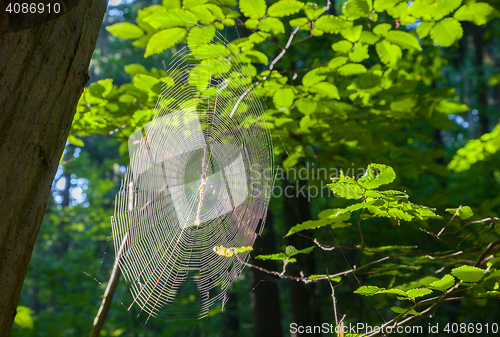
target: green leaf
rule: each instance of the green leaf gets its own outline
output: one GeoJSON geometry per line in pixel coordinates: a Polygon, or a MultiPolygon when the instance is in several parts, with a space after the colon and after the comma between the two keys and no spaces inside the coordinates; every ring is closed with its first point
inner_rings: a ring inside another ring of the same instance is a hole
{"type": "Polygon", "coordinates": [[[255,63],[259,63],[268,64],[269,61],[266,55],[261,52],[254,50],[244,53],[255,63]]]}
{"type": "Polygon", "coordinates": [[[325,219],[331,222],[342,222],[350,219],[350,212],[346,212],[342,209],[336,208],[338,209],[331,209],[325,210],[319,213],[318,216],[321,219],[325,219]]]}
{"type": "Polygon", "coordinates": [[[302,80],[303,85],[306,86],[311,86],[314,84],[324,80],[328,77],[325,75],[323,75],[317,73],[323,70],[319,68],[317,68],[310,71],[305,74],[302,80]]]}
{"type": "Polygon", "coordinates": [[[402,57],[402,52],[401,48],[397,45],[391,43],[386,40],[382,40],[376,44],[376,50],[382,62],[392,67],[396,67],[397,63],[402,57]]]}
{"type": "Polygon", "coordinates": [[[431,22],[421,22],[417,28],[416,31],[420,39],[422,39],[426,37],[429,33],[432,27],[434,26],[435,22],[433,21],[431,22]]]}
{"type": "Polygon", "coordinates": [[[328,278],[333,281],[338,283],[339,282],[341,281],[341,276],[333,277],[326,275],[319,275],[314,274],[316,275],[310,275],[308,278],[311,280],[322,279],[326,279],[328,278]]]}
{"type": "Polygon", "coordinates": [[[158,79],[149,75],[141,74],[136,74],[138,75],[134,76],[133,83],[136,88],[142,91],[147,92],[151,90],[153,86],[160,82],[159,81],[158,79]]]}
{"type": "Polygon", "coordinates": [[[189,8],[189,10],[197,16],[198,21],[203,24],[210,24],[210,23],[214,22],[215,18],[212,14],[212,13],[206,6],[202,5],[198,6],[197,6],[189,8]]]}
{"type": "Polygon", "coordinates": [[[14,323],[18,325],[22,328],[34,329],[34,322],[32,317],[31,316],[34,312],[34,311],[27,307],[23,306],[18,306],[17,308],[17,312],[14,321],[14,323]]]}
{"type": "Polygon", "coordinates": [[[384,288],[380,288],[376,286],[361,286],[361,287],[357,289],[354,293],[366,296],[372,296],[378,293],[379,291],[384,290],[385,290],[384,288]]]}
{"type": "Polygon", "coordinates": [[[347,40],[353,43],[357,42],[359,40],[362,30],[363,30],[361,25],[357,26],[355,26],[341,31],[341,35],[347,40]]]}
{"type": "Polygon", "coordinates": [[[390,106],[391,110],[401,112],[405,112],[410,110],[414,108],[417,103],[417,96],[413,95],[403,95],[397,97],[391,102],[390,106]]]}
{"type": "Polygon", "coordinates": [[[332,49],[337,52],[344,53],[346,53],[351,50],[353,45],[351,42],[344,40],[332,44],[332,49]]]}
{"type": "Polygon", "coordinates": [[[145,53],[144,57],[146,57],[163,52],[165,50],[172,47],[180,41],[186,34],[186,29],[182,28],[169,28],[161,31],[153,35],[148,42],[145,53]]]}
{"type": "Polygon", "coordinates": [[[351,21],[347,21],[343,20],[338,17],[330,15],[324,15],[317,20],[315,24],[315,27],[320,29],[328,33],[338,34],[341,30],[351,27],[354,23],[351,21]]]}
{"type": "Polygon", "coordinates": [[[493,258],[489,260],[488,259],[487,266],[490,267],[496,263],[500,261],[500,257],[497,257],[493,258]]]}
{"type": "MultiPolygon", "coordinates": [[[[372,248],[374,247],[364,248],[368,251],[373,252],[381,252],[388,251],[397,250],[405,252],[413,250],[414,249],[419,247],[417,246],[407,246],[389,245],[391,246],[376,247],[372,248]]],[[[364,203],[360,204],[358,205],[364,205],[362,204],[364,203]]]]}
{"type": "Polygon", "coordinates": [[[215,26],[210,26],[202,27],[194,26],[189,32],[187,39],[187,43],[190,48],[194,49],[199,46],[207,44],[214,39],[215,35],[215,26]]]}
{"type": "Polygon", "coordinates": [[[387,212],[389,216],[405,221],[412,221],[413,219],[413,217],[411,215],[404,211],[400,209],[394,208],[392,208],[387,212]]]}
{"type": "Polygon", "coordinates": [[[367,169],[364,175],[359,180],[358,178],[358,183],[362,186],[367,189],[374,189],[379,187],[382,185],[388,184],[394,181],[396,177],[396,175],[392,167],[386,165],[380,164],[370,164],[367,169]]]}
{"type": "Polygon", "coordinates": [[[310,30],[309,22],[307,18],[298,18],[289,21],[290,26],[294,27],[298,27],[301,29],[306,30],[310,30]]]}
{"type": "Polygon", "coordinates": [[[360,42],[358,42],[355,47],[354,50],[350,51],[349,56],[350,60],[353,62],[360,62],[364,60],[369,58],[368,47],[369,46],[364,45],[360,42]]]}
{"type": "Polygon", "coordinates": [[[372,11],[372,1],[370,0],[349,0],[345,2],[344,3],[342,7],[342,13],[346,16],[352,19],[355,19],[364,16],[372,11]]]}
{"type": "Polygon", "coordinates": [[[250,29],[255,29],[259,24],[259,20],[257,19],[249,19],[245,21],[245,26],[250,29]]]}
{"type": "Polygon", "coordinates": [[[82,147],[84,146],[84,142],[80,139],[79,139],[72,135],[69,135],[68,138],[68,142],[76,146],[82,147]]]}
{"type": "Polygon", "coordinates": [[[443,291],[448,289],[452,287],[455,283],[455,279],[452,275],[446,274],[443,278],[437,281],[432,282],[429,286],[429,287],[436,288],[443,291]]]}
{"type": "Polygon", "coordinates": [[[445,47],[449,47],[453,44],[463,36],[463,30],[461,24],[456,19],[452,18],[445,18],[433,26],[430,32],[431,38],[441,46],[445,47]]]}
{"type": "Polygon", "coordinates": [[[457,9],[460,5],[462,2],[462,0],[441,0],[435,2],[431,9],[433,18],[436,21],[440,20],[457,9]]]}
{"type": "Polygon", "coordinates": [[[359,42],[371,45],[374,45],[379,39],[380,38],[371,32],[363,30],[361,33],[359,40],[359,42]]]}
{"type": "Polygon", "coordinates": [[[181,1],[179,0],[163,0],[162,4],[163,6],[164,7],[168,9],[177,8],[181,8],[181,1]]]}
{"type": "Polygon", "coordinates": [[[282,21],[276,18],[272,17],[265,17],[261,22],[259,26],[259,29],[265,32],[269,32],[272,30],[274,34],[276,34],[285,33],[285,29],[284,25],[282,21]]]}
{"type": "Polygon", "coordinates": [[[249,36],[249,40],[254,43],[257,44],[262,42],[266,40],[270,35],[271,34],[260,31],[256,31],[258,32],[253,33],[249,36]]]}
{"type": "Polygon", "coordinates": [[[326,10],[322,7],[319,7],[316,3],[310,2],[308,3],[307,3],[304,9],[304,11],[307,17],[311,20],[315,20],[319,18],[325,11],[326,10]]]}
{"type": "Polygon", "coordinates": [[[361,64],[347,64],[343,66],[342,66],[337,70],[340,75],[344,76],[348,76],[361,74],[366,72],[367,70],[365,66],[361,64]]]}
{"type": "Polygon", "coordinates": [[[124,69],[126,73],[131,75],[133,76],[139,74],[144,74],[148,75],[149,73],[143,65],[137,64],[136,64],[125,65],[124,69]]]}
{"type": "Polygon", "coordinates": [[[295,94],[291,88],[283,88],[278,90],[277,90],[273,96],[273,101],[277,109],[286,108],[290,107],[293,103],[295,98],[295,94]]]}
{"type": "Polygon", "coordinates": [[[336,195],[340,196],[347,199],[361,199],[364,194],[364,190],[352,177],[342,175],[338,178],[334,178],[332,183],[328,185],[336,195]]]}
{"type": "Polygon", "coordinates": [[[373,33],[380,36],[385,36],[392,26],[390,24],[386,23],[383,23],[378,25],[374,28],[373,29],[373,33]]]}
{"type": "Polygon", "coordinates": [[[183,8],[189,9],[193,7],[205,4],[208,0],[183,0],[183,8]]]}
{"type": "Polygon", "coordinates": [[[416,298],[425,296],[432,293],[432,290],[425,288],[413,288],[415,289],[408,290],[407,293],[406,293],[409,298],[416,298]]]}
{"type": "Polygon", "coordinates": [[[459,279],[464,282],[473,283],[479,281],[484,275],[484,270],[476,267],[463,265],[463,266],[456,268],[452,269],[451,274],[459,279]]]}
{"type": "Polygon", "coordinates": [[[323,96],[333,99],[340,99],[340,98],[337,87],[333,84],[328,82],[320,82],[315,84],[311,87],[310,91],[318,93],[323,96]]]}
{"type": "Polygon", "coordinates": [[[263,17],[266,13],[267,6],[266,5],[265,0],[240,0],[239,2],[239,6],[241,13],[243,13],[246,17],[254,19],[259,19],[263,17]]]}
{"type": "Polygon", "coordinates": [[[290,257],[293,256],[303,253],[304,254],[308,254],[313,251],[313,250],[315,246],[312,246],[301,250],[297,250],[294,246],[287,246],[285,249],[285,254],[290,257]]]}
{"type": "Polygon", "coordinates": [[[282,17],[289,16],[293,14],[297,13],[304,7],[304,3],[296,0],[280,0],[269,7],[268,12],[267,12],[269,16],[278,17],[282,17]]]}
{"type": "Polygon", "coordinates": [[[328,66],[329,69],[333,70],[347,63],[348,58],[344,56],[339,56],[329,61],[328,66]]]}
{"type": "Polygon", "coordinates": [[[126,39],[137,39],[144,35],[144,31],[139,27],[133,24],[125,22],[121,22],[106,27],[106,30],[112,34],[113,36],[126,39]]]}
{"type": "Polygon", "coordinates": [[[473,212],[471,208],[468,206],[463,206],[458,210],[459,209],[457,208],[450,208],[446,209],[446,211],[453,215],[456,213],[460,218],[460,219],[465,220],[473,216],[473,212]],[[458,211],[458,213],[457,214],[457,209],[458,211]]]}
{"type": "Polygon", "coordinates": [[[473,21],[477,25],[482,25],[486,23],[493,17],[495,9],[490,5],[486,3],[480,2],[472,3],[463,6],[458,9],[454,14],[454,18],[460,21],[473,21]]]}
{"type": "Polygon", "coordinates": [[[394,289],[383,289],[377,292],[376,294],[392,294],[404,297],[405,299],[407,296],[406,292],[400,289],[392,288],[394,289]]]}
{"type": "Polygon", "coordinates": [[[467,105],[459,102],[446,100],[441,100],[436,106],[436,111],[447,114],[457,114],[467,112],[471,110],[467,105]]]}
{"type": "Polygon", "coordinates": [[[175,27],[193,27],[198,20],[198,17],[193,13],[187,10],[181,9],[171,9],[167,11],[158,11],[149,16],[144,19],[144,22],[148,23],[152,27],[156,29],[163,29],[175,27]]]}
{"type": "Polygon", "coordinates": [[[418,50],[421,51],[422,49],[417,39],[412,34],[405,32],[401,31],[389,30],[385,36],[386,40],[390,42],[394,43],[405,49],[409,49],[413,48],[418,50]]]}
{"type": "Polygon", "coordinates": [[[264,260],[274,260],[283,261],[288,258],[288,262],[291,263],[297,262],[295,261],[297,260],[293,258],[289,258],[285,253],[276,253],[278,254],[259,255],[255,257],[255,259],[264,260]]]}
{"type": "Polygon", "coordinates": [[[382,12],[394,7],[403,0],[375,0],[373,5],[376,12],[382,12]]]}
{"type": "Polygon", "coordinates": [[[390,308],[392,309],[391,310],[396,313],[400,314],[407,313],[403,316],[409,315],[407,314],[416,315],[422,315],[413,309],[410,310],[395,306],[394,306],[390,308]]]}
{"type": "Polygon", "coordinates": [[[299,111],[304,114],[308,115],[313,113],[315,112],[317,107],[317,103],[314,101],[302,98],[298,100],[297,100],[295,104],[299,111]]]}

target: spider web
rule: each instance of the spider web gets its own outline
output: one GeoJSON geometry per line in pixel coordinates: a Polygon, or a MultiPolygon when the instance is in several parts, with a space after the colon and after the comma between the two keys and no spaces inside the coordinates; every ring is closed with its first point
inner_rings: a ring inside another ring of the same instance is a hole
{"type": "MultiPolygon", "coordinates": [[[[221,254],[217,247],[231,248],[252,245],[262,230],[274,180],[272,139],[265,118],[263,105],[252,89],[250,60],[240,54],[237,47],[227,42],[215,28],[194,26],[190,31],[184,45],[172,58],[155,111],[154,120],[133,133],[129,140],[130,165],[115,201],[115,213],[111,220],[115,252],[123,275],[130,284],[133,302],[149,315],[173,318],[201,318],[207,316],[212,305],[221,302],[223,308],[228,299],[228,290],[238,279],[244,265],[232,254],[221,254]]],[[[250,256],[246,253],[237,254],[243,262],[250,256]]]]}

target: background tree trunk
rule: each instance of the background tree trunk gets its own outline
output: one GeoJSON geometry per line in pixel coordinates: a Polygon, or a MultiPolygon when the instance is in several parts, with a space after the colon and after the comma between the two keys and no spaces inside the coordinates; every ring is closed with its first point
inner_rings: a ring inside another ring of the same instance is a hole
{"type": "Polygon", "coordinates": [[[65,13],[57,18],[35,26],[29,22],[14,27],[5,10],[5,4],[1,2],[0,25],[0,212],[0,330],[3,336],[9,337],[25,275],[46,206],[52,182],[64,149],[78,100],[88,80],[88,68],[107,4],[106,0],[81,0],[73,6],[62,6],[65,13]]]}
{"type": "MultiPolygon", "coordinates": [[[[281,321],[282,317],[281,312],[279,287],[278,289],[277,278],[263,272],[254,268],[250,268],[251,278],[251,285],[252,289],[251,296],[252,309],[254,321],[254,337],[279,337],[283,336],[281,321]]],[[[254,246],[253,256],[260,255],[272,254],[276,252],[276,241],[275,237],[273,216],[270,210],[268,210],[265,229],[262,236],[257,237],[254,246]]],[[[272,260],[258,260],[253,258],[251,262],[253,264],[269,270],[279,270],[276,261],[272,260]]]]}

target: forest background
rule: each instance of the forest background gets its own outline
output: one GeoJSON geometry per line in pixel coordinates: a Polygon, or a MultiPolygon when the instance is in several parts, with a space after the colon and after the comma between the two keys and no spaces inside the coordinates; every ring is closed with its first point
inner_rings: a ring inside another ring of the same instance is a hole
{"type": "MultiPolygon", "coordinates": [[[[144,320],[136,306],[126,311],[132,300],[122,279],[101,335],[107,336],[288,336],[291,321],[304,325],[364,323],[377,327],[387,322],[426,325],[430,323],[498,323],[500,273],[495,270],[499,245],[498,221],[500,176],[500,112],[500,26],[498,1],[349,1],[321,2],[237,0],[127,1],[109,3],[90,67],[91,80],[81,98],[26,277],[13,336],[88,336],[114,262],[109,216],[113,215],[113,202],[127,165],[127,138],[135,129],[151,120],[167,66],[181,38],[194,32],[193,22],[218,28],[248,59],[248,70],[257,92],[264,98],[273,135],[277,167],[285,171],[311,167],[344,170],[334,178],[332,187],[362,192],[353,205],[348,193],[310,198],[300,194],[272,199],[265,231],[255,244],[254,255],[283,253],[250,262],[276,274],[247,267],[233,290],[223,316],[216,307],[208,319],[197,321],[144,320]],[[297,262],[288,264],[283,275],[283,260],[291,260],[289,245],[301,249],[315,247],[311,252],[294,256],[297,262]],[[370,180],[345,177],[368,167],[370,180]],[[331,285],[336,286],[334,308],[331,285]]],[[[302,179],[278,179],[278,186],[308,187],[332,184],[332,180],[302,179]]]]}

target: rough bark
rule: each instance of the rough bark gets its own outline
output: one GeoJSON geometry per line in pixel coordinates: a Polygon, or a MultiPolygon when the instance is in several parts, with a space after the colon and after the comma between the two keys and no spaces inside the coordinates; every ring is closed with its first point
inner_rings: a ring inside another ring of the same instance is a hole
{"type": "MultiPolygon", "coordinates": [[[[252,288],[251,297],[251,301],[254,323],[254,336],[259,337],[279,337],[283,336],[281,321],[282,316],[281,311],[280,296],[277,282],[277,278],[252,267],[251,271],[251,284],[252,288]]],[[[268,211],[265,230],[262,237],[258,237],[254,245],[254,255],[261,255],[272,254],[276,252],[275,242],[274,223],[272,213],[268,211]]],[[[279,270],[276,261],[270,260],[262,260],[252,259],[252,264],[259,266],[268,270],[279,270]]]]}
{"type": "Polygon", "coordinates": [[[78,100],[88,79],[88,67],[106,8],[107,1],[80,0],[76,6],[57,18],[42,24],[26,29],[13,31],[5,10],[0,13],[0,192],[0,329],[2,336],[9,336],[25,275],[46,206],[52,182],[67,139],[78,100]]]}

